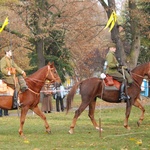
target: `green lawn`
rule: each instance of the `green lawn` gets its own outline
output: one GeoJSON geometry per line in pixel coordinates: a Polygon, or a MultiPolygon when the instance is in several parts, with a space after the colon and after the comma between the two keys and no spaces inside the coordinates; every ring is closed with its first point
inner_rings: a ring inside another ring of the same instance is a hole
{"type": "MultiPolygon", "coordinates": [[[[78,119],[74,134],[70,135],[68,133],[71,122],[74,115],[74,109],[70,111],[68,115],[63,112],[57,113],[54,111],[50,114],[46,114],[47,119],[50,125],[52,132],[51,134],[46,134],[43,122],[39,117],[30,113],[27,116],[26,121],[24,127],[24,132],[26,136],[27,140],[25,140],[19,136],[18,132],[19,126],[19,118],[17,115],[13,115],[17,111],[9,111],[10,115],[9,117],[0,117],[0,150],[61,150],[150,150],[150,106],[146,105],[145,108],[146,109],[145,118],[142,125],[138,128],[136,123],[140,115],[140,111],[137,108],[133,107],[129,120],[129,124],[131,128],[130,132],[124,128],[123,125],[125,111],[125,107],[121,106],[121,107],[105,109],[100,107],[96,108],[95,117],[98,123],[101,117],[101,124],[104,131],[100,134],[92,125],[88,116],[88,110],[85,110],[78,119]],[[142,141],[142,144],[139,143],[142,141]]],[[[79,105],[79,100],[77,97],[74,102],[75,107],[79,105]]],[[[98,105],[103,101],[98,100],[98,105]]],[[[106,103],[106,105],[110,105],[106,103]]]]}

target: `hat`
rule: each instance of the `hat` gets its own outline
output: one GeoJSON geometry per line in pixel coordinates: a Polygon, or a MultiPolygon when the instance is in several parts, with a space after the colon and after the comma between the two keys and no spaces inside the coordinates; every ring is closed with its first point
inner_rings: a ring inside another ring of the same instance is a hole
{"type": "Polygon", "coordinates": [[[114,43],[109,43],[108,45],[109,49],[111,47],[116,47],[116,44],[114,43]]]}

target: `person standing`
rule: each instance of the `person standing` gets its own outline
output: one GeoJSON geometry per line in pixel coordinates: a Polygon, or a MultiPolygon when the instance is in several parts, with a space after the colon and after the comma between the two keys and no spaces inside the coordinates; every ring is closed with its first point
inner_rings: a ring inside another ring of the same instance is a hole
{"type": "Polygon", "coordinates": [[[59,112],[60,112],[60,108],[63,113],[64,110],[64,105],[63,100],[65,96],[64,92],[65,92],[63,85],[60,83],[61,84],[56,83],[56,92],[55,96],[56,102],[56,111],[59,112]]]}
{"type": "Polygon", "coordinates": [[[51,113],[53,108],[52,107],[52,102],[51,93],[47,90],[51,90],[49,88],[49,84],[45,84],[43,88],[42,87],[43,92],[40,94],[43,94],[42,102],[41,111],[45,113],[51,113]]]}
{"type": "Polygon", "coordinates": [[[3,114],[2,113],[2,109],[0,107],[0,116],[1,118],[3,114]]]}
{"type": "Polygon", "coordinates": [[[12,59],[12,51],[10,50],[6,50],[5,52],[5,56],[1,59],[0,64],[0,68],[3,75],[3,76],[2,80],[6,83],[9,85],[7,86],[9,86],[15,90],[14,93],[14,101],[15,99],[14,103],[13,108],[16,108],[17,106],[17,97],[19,96],[17,96],[20,89],[21,89],[22,92],[26,91],[28,88],[28,86],[27,86],[25,81],[23,77],[26,77],[26,75],[25,71],[24,71],[19,67],[17,65],[12,59]],[[17,83],[16,76],[17,75],[18,75],[20,76],[17,76],[18,80],[18,81],[17,83]]]}
{"type": "Polygon", "coordinates": [[[3,116],[3,112],[4,112],[4,116],[8,116],[9,116],[8,111],[7,109],[1,109],[0,107],[0,117],[2,117],[3,116]]]}
{"type": "MultiPolygon", "coordinates": [[[[121,81],[120,96],[119,100],[121,100],[119,101],[125,100],[125,101],[129,99],[130,99],[130,97],[124,93],[125,87],[124,78],[122,70],[119,71],[118,68],[119,70],[119,63],[116,58],[115,54],[116,50],[116,44],[114,43],[110,43],[109,46],[109,51],[106,56],[107,66],[106,70],[106,74],[110,75],[111,76],[115,79],[119,81],[120,83],[121,81]]],[[[128,72],[124,69],[124,73],[126,80],[127,78],[127,82],[130,86],[132,84],[133,80],[128,72]]]]}

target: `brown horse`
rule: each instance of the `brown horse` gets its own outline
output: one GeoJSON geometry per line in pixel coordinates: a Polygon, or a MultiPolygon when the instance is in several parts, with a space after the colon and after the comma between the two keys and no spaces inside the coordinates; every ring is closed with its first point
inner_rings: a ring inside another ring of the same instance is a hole
{"type": "MultiPolygon", "coordinates": [[[[22,137],[24,135],[23,132],[23,126],[25,121],[26,115],[29,109],[30,109],[43,119],[43,120],[45,123],[46,132],[50,133],[50,128],[45,116],[41,111],[38,106],[38,105],[40,98],[40,91],[44,85],[45,81],[45,80],[49,80],[51,84],[52,83],[56,82],[61,83],[60,77],[59,76],[54,65],[54,63],[47,63],[49,64],[45,66],[34,73],[25,79],[26,82],[29,88],[25,92],[21,93],[19,93],[19,98],[21,105],[22,103],[21,109],[20,124],[19,133],[22,137]]],[[[12,109],[12,96],[1,96],[0,99],[0,108],[7,109],[12,109]]]]}
{"type": "MultiPolygon", "coordinates": [[[[80,91],[82,102],[78,109],[75,112],[74,119],[73,117],[72,123],[70,127],[69,133],[71,134],[74,132],[74,128],[76,124],[76,122],[81,113],[84,111],[87,106],[89,106],[89,111],[88,116],[90,117],[91,121],[96,129],[99,129],[99,127],[94,117],[95,106],[96,104],[96,99],[97,97],[100,98],[105,101],[112,103],[119,103],[119,90],[105,90],[103,80],[98,78],[92,77],[94,78],[90,78],[77,83],[73,86],[67,97],[67,114],[71,106],[71,102],[72,102],[77,88],[79,87],[80,89],[80,91]]],[[[132,105],[139,108],[142,112],[142,113],[137,123],[139,127],[144,118],[144,114],[145,110],[143,106],[141,104],[139,100],[139,96],[141,91],[141,84],[143,80],[143,79],[146,75],[149,79],[150,77],[150,62],[147,63],[143,64],[134,68],[131,72],[132,77],[134,80],[133,84],[129,87],[127,88],[127,92],[130,97],[131,97],[129,101],[126,104],[126,110],[124,123],[124,127],[128,129],[130,129],[129,125],[128,124],[128,119],[131,111],[132,105]]]]}

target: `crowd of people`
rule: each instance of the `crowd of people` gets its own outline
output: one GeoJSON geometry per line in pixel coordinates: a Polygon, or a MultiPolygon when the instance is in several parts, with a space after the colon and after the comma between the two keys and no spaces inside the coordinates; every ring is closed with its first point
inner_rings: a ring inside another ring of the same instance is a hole
{"type": "Polygon", "coordinates": [[[52,100],[53,98],[56,102],[56,112],[60,112],[61,111],[63,112],[65,108],[64,105],[64,99],[66,95],[66,91],[63,85],[61,84],[56,83],[53,85],[49,85],[48,81],[47,80],[41,91],[41,111],[45,113],[51,113],[53,111],[52,100]]]}

